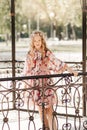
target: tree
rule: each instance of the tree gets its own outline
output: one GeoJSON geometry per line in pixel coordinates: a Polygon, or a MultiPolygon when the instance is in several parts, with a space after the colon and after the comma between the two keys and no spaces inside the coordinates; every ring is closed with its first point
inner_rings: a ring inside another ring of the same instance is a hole
{"type": "MultiPolygon", "coordinates": [[[[27,31],[29,31],[30,30],[30,26],[33,27],[37,26],[36,27],[37,29],[41,28],[43,28],[38,25],[42,25],[42,26],[47,24],[47,28],[49,24],[51,27],[51,23],[53,25],[53,29],[57,31],[58,34],[58,32],[59,26],[63,26],[64,30],[66,30],[68,24],[71,24],[72,26],[73,31],[74,29],[74,27],[81,27],[82,16],[81,15],[81,8],[80,1],[78,0],[51,0],[51,3],[50,0],[34,0],[34,2],[31,0],[21,0],[21,3],[19,0],[15,0],[15,8],[16,12],[15,17],[16,28],[17,32],[20,32],[22,29],[23,24],[26,24],[27,26],[27,31]],[[33,26],[34,23],[35,26],[33,26]],[[35,24],[36,22],[36,26],[35,24]]],[[[10,31],[10,14],[9,16],[10,8],[10,0],[1,0],[1,4],[0,13],[1,11],[0,20],[1,18],[0,27],[1,28],[0,32],[3,32],[4,34],[4,30],[6,30],[10,31]]],[[[34,28],[31,28],[31,31],[34,29],[34,28]]],[[[31,33],[30,31],[29,33],[31,33]]]]}

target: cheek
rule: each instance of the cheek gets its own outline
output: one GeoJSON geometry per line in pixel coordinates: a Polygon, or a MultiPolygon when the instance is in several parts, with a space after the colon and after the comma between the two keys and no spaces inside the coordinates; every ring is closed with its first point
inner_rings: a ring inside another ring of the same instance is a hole
{"type": "Polygon", "coordinates": [[[42,42],[40,42],[40,47],[42,47],[42,42]]]}
{"type": "Polygon", "coordinates": [[[34,45],[35,48],[36,44],[35,41],[33,45],[34,45]]]}
{"type": "Polygon", "coordinates": [[[40,47],[42,47],[42,43],[40,43],[40,47]]]}

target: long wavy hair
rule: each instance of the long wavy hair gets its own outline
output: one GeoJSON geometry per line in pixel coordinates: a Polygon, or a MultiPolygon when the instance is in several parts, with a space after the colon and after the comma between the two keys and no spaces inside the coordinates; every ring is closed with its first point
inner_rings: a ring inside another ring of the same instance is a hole
{"type": "Polygon", "coordinates": [[[34,56],[34,54],[33,54],[35,50],[34,42],[34,38],[37,34],[38,35],[41,37],[41,42],[42,42],[41,46],[41,50],[42,58],[44,57],[46,52],[48,49],[46,43],[45,37],[43,32],[39,31],[35,30],[37,31],[34,31],[31,35],[31,41],[30,46],[31,52],[34,56]]]}

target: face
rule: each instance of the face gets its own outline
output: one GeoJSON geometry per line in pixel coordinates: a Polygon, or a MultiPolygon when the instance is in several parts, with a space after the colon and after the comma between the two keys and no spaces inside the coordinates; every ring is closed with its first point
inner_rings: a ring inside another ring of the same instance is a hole
{"type": "Polygon", "coordinates": [[[42,43],[41,38],[39,35],[37,35],[34,37],[34,41],[33,39],[35,49],[40,50],[41,48],[42,43]]]}

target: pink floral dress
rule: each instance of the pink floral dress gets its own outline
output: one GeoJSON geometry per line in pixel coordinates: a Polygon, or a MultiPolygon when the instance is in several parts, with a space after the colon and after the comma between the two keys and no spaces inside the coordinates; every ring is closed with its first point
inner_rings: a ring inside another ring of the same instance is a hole
{"type": "MultiPolygon", "coordinates": [[[[23,74],[27,76],[43,75],[56,74],[64,72],[66,68],[66,64],[57,58],[55,56],[51,51],[47,50],[45,54],[45,56],[42,60],[41,55],[41,53],[37,51],[35,51],[35,54],[33,59],[32,60],[33,62],[31,63],[31,58],[32,58],[29,52],[26,58],[23,74]]],[[[26,87],[32,87],[36,86],[37,90],[33,90],[32,95],[33,93],[33,102],[34,100],[35,104],[39,105],[42,103],[42,99],[44,101],[45,105],[45,107],[49,107],[51,105],[55,104],[56,99],[53,89],[52,90],[49,86],[49,88],[47,88],[49,83],[51,84],[53,81],[52,79],[50,80],[46,78],[44,78],[42,82],[42,79],[31,79],[27,81],[29,85],[26,87]],[[44,96],[42,96],[43,94],[43,90],[44,92],[44,96]],[[43,81],[43,85],[42,83],[43,81]]]]}

